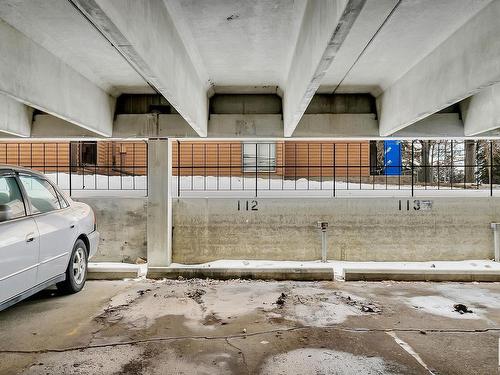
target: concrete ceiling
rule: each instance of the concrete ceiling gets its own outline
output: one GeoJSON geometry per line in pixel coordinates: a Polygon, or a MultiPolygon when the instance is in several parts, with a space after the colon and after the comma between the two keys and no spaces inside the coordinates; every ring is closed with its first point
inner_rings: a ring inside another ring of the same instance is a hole
{"type": "Polygon", "coordinates": [[[122,93],[152,92],[151,88],[146,83],[123,58],[111,44],[85,19],[69,1],[59,0],[1,0],[0,5],[0,18],[49,51],[105,91],[112,95],[118,95],[122,93]]]}
{"type": "MultiPolygon", "coordinates": [[[[161,93],[201,137],[207,135],[208,119],[207,98],[214,93],[279,93],[283,98],[283,120],[286,137],[292,135],[314,93],[369,93],[377,98],[377,118],[385,124],[384,136],[415,123],[445,107],[471,96],[500,81],[500,74],[496,69],[500,48],[496,43],[499,27],[491,20],[500,15],[500,0],[141,0],[0,0],[0,44],[0,61],[10,55],[30,59],[21,69],[31,70],[22,87],[18,76],[7,83],[0,82],[0,92],[13,99],[89,129],[98,130],[100,126],[84,115],[98,105],[103,121],[114,108],[114,98],[123,93],[161,93]],[[67,93],[86,87],[74,97],[95,97],[93,102],[87,101],[85,109],[73,109],[81,104],[70,102],[67,93]],[[50,90],[51,101],[45,101],[40,88],[60,84],[64,86],[65,95],[50,90]],[[55,77],[41,81],[35,90],[31,88],[32,76],[50,71],[55,77]],[[430,101],[403,113],[394,110],[411,107],[418,92],[430,101]],[[442,79],[439,84],[458,83],[442,95],[432,84],[442,79]],[[13,40],[22,41],[28,51],[16,55],[17,43],[6,44],[13,40]],[[487,69],[482,69],[481,61],[472,61],[470,55],[488,59],[487,69]],[[403,104],[398,100],[411,91],[415,95],[403,104]],[[37,54],[45,56],[36,62],[37,54]]],[[[9,78],[9,69],[16,64],[4,60],[0,70],[0,77],[9,78]]],[[[495,98],[483,94],[485,105],[495,104],[499,93],[495,90],[495,98]]],[[[109,126],[98,134],[110,134],[109,126]]],[[[487,129],[497,126],[495,121],[487,129]]]]}
{"type": "MultiPolygon", "coordinates": [[[[246,93],[252,85],[260,93],[265,86],[284,88],[306,4],[306,0],[275,0],[259,1],[237,0],[163,0],[168,9],[199,75],[213,86],[222,88],[240,86],[246,93]]],[[[492,0],[402,0],[368,0],[350,33],[323,79],[319,92],[358,93],[369,92],[377,96],[492,0]]],[[[78,11],[68,0],[2,0],[0,4],[0,17],[8,23],[61,59],[84,76],[109,93],[116,95],[123,93],[146,93],[152,91],[144,80],[123,58],[117,51],[78,11]]]]}
{"type": "Polygon", "coordinates": [[[468,20],[493,0],[404,0],[399,3],[395,0],[376,0],[367,3],[356,23],[356,28],[352,30],[349,40],[343,45],[337,58],[338,62],[334,62],[324,78],[322,84],[325,88],[319,89],[323,92],[330,92],[338,86],[336,93],[352,93],[369,92],[377,96],[438,46],[468,20]],[[370,42],[358,61],[354,62],[352,58],[361,46],[365,46],[370,42]],[[389,15],[389,8],[395,9],[375,37],[373,33],[389,15]],[[343,73],[348,65],[351,71],[343,73]],[[371,41],[366,37],[374,37],[371,41]]]}
{"type": "Polygon", "coordinates": [[[184,22],[188,27],[211,81],[217,86],[252,86],[283,85],[288,72],[306,2],[302,0],[277,0],[259,1],[237,0],[165,0],[166,3],[172,3],[173,16],[174,22],[184,22]]]}

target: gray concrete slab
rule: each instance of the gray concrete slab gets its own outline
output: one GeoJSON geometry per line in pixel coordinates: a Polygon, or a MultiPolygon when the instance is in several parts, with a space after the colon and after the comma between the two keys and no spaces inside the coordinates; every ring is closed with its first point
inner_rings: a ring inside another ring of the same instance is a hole
{"type": "Polygon", "coordinates": [[[146,374],[165,373],[188,374],[303,374],[307,373],[328,374],[494,374],[498,368],[498,340],[500,333],[500,284],[364,282],[276,282],[236,280],[220,281],[194,279],[190,280],[124,281],[90,281],[79,295],[61,296],[50,289],[0,313],[0,374],[146,374]],[[472,312],[460,314],[452,309],[455,303],[465,303],[472,312]]]}
{"type": "Polygon", "coordinates": [[[380,268],[381,269],[346,268],[344,271],[344,279],[347,281],[381,281],[385,280],[404,281],[460,281],[469,282],[473,281],[490,282],[496,282],[500,281],[500,271],[496,270],[437,270],[433,269],[429,270],[407,270],[401,269],[397,270],[380,268]]]}
{"type": "Polygon", "coordinates": [[[182,198],[173,200],[173,246],[172,255],[174,263],[196,264],[223,259],[272,260],[288,260],[301,261],[321,259],[321,237],[316,225],[319,220],[330,223],[327,232],[328,258],[332,260],[359,261],[419,261],[489,259],[494,257],[493,234],[490,224],[500,218],[500,201],[496,198],[470,198],[437,197],[430,199],[431,209],[419,209],[420,200],[391,198],[341,198],[337,199],[321,198],[257,198],[257,211],[238,211],[238,202],[244,205],[245,200],[232,198],[182,198]]]}

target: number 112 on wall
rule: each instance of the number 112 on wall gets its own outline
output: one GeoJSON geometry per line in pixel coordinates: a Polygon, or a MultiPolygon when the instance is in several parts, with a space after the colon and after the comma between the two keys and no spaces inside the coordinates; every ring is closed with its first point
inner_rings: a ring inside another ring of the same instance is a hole
{"type": "Polygon", "coordinates": [[[258,202],[255,200],[250,200],[252,201],[247,200],[242,202],[239,200],[238,199],[237,206],[237,210],[240,211],[258,211],[258,202]]]}

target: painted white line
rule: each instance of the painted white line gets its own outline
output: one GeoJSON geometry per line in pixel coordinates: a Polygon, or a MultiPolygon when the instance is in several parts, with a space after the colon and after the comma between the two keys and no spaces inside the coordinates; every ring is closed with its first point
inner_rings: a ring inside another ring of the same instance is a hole
{"type": "Polygon", "coordinates": [[[401,339],[393,332],[385,332],[390,336],[391,336],[400,347],[408,353],[423,367],[429,372],[429,374],[435,375],[435,371],[434,373],[426,364],[415,350],[407,343],[401,339]]]}

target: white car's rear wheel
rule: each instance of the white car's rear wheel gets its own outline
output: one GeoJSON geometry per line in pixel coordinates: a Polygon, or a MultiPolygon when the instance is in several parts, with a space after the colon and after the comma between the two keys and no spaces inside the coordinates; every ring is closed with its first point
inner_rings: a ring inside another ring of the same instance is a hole
{"type": "Polygon", "coordinates": [[[83,287],[85,283],[87,274],[87,270],[88,252],[87,247],[83,241],[80,239],[75,242],[66,273],[66,280],[57,284],[59,290],[65,293],[75,293],[80,291],[83,287]]]}

